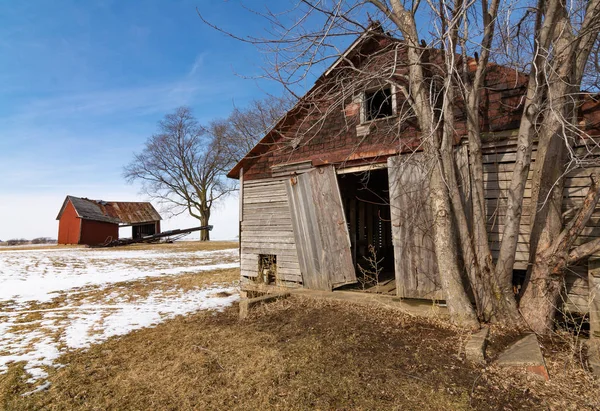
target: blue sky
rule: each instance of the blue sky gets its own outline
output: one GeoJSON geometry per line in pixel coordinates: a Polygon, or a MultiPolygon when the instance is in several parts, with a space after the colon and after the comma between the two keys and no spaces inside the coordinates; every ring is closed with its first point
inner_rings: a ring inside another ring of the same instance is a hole
{"type": "MultiPolygon", "coordinates": [[[[161,1],[21,1],[9,2],[5,0],[0,9],[0,239],[57,235],[56,215],[66,194],[109,200],[144,200],[138,193],[138,187],[127,185],[122,178],[122,168],[155,130],[157,120],[180,105],[190,105],[201,122],[226,116],[234,106],[244,106],[250,99],[263,97],[265,92],[278,93],[276,85],[242,78],[237,74],[251,76],[260,73],[261,57],[254,47],[231,39],[203,25],[196,13],[196,7],[217,24],[249,34],[261,34],[263,21],[248,14],[235,2],[197,0],[161,1]]],[[[237,233],[237,198],[233,196],[216,209],[214,238],[234,238],[237,233]]],[[[164,228],[179,228],[196,223],[193,219],[180,219],[165,221],[164,228]]]]}

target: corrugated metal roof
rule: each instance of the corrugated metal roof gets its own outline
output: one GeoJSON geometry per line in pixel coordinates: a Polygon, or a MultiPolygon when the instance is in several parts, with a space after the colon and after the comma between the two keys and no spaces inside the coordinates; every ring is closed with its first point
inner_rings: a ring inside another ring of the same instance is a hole
{"type": "Polygon", "coordinates": [[[60,219],[69,200],[73,204],[78,216],[83,219],[126,225],[156,222],[162,218],[150,202],[118,202],[97,200],[93,200],[71,196],[67,196],[56,219],[60,219]]]}
{"type": "Polygon", "coordinates": [[[123,224],[135,224],[147,222],[152,222],[161,220],[161,217],[150,202],[106,202],[105,205],[99,204],[101,208],[103,208],[106,214],[112,217],[118,218],[123,224]]]}

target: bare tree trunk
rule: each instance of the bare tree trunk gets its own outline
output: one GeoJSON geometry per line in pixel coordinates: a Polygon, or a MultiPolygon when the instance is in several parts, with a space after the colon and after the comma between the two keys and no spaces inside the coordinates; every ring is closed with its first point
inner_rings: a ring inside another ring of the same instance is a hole
{"type": "Polygon", "coordinates": [[[538,254],[538,256],[531,271],[529,283],[521,300],[521,312],[528,327],[538,334],[547,334],[552,330],[562,288],[563,290],[564,279],[562,273],[554,275],[546,261],[542,260],[542,254],[538,254]]]}
{"type": "Polygon", "coordinates": [[[446,294],[446,302],[453,322],[468,326],[478,326],[478,320],[472,305],[465,290],[457,260],[458,252],[449,192],[444,180],[444,171],[439,149],[441,142],[441,132],[437,123],[430,98],[429,87],[424,74],[423,61],[424,50],[420,45],[414,14],[404,8],[403,4],[398,0],[391,0],[392,10],[387,9],[387,5],[378,0],[370,0],[370,2],[387,14],[402,32],[406,40],[407,54],[409,66],[409,81],[410,89],[406,98],[410,100],[418,121],[426,157],[433,166],[430,179],[431,195],[430,199],[434,220],[434,235],[435,251],[438,264],[441,283],[446,294]]]}
{"type": "Polygon", "coordinates": [[[472,305],[465,291],[457,259],[459,253],[456,242],[456,235],[453,227],[452,214],[447,188],[442,177],[441,164],[438,163],[433,169],[430,182],[431,194],[431,201],[434,219],[434,233],[435,251],[438,263],[441,283],[446,295],[447,306],[452,319],[456,323],[467,326],[478,326],[478,320],[472,305]]]}
{"type": "Polygon", "coordinates": [[[562,211],[564,176],[567,148],[574,141],[577,134],[574,129],[577,123],[578,95],[583,73],[582,65],[587,61],[591,47],[597,28],[588,32],[588,28],[598,21],[598,0],[589,2],[581,36],[575,36],[566,6],[557,0],[553,0],[557,8],[555,23],[554,55],[551,64],[546,63],[548,75],[546,79],[548,106],[543,120],[533,178],[531,211],[532,219],[530,254],[533,265],[528,275],[520,303],[521,313],[531,328],[538,333],[547,333],[552,331],[553,322],[564,283],[564,276],[573,244],[592,214],[600,196],[597,182],[594,177],[587,195],[578,213],[564,229],[562,211]]]}
{"type": "Polygon", "coordinates": [[[534,126],[537,120],[543,95],[544,74],[541,69],[547,61],[547,52],[553,36],[555,24],[560,7],[559,0],[553,1],[546,5],[544,0],[538,0],[538,18],[534,40],[535,44],[533,67],[530,73],[523,113],[518,134],[516,160],[508,192],[506,215],[506,221],[495,271],[502,293],[503,302],[511,313],[516,313],[516,303],[514,298],[507,298],[512,289],[512,280],[522,213],[525,188],[530,167],[534,133],[534,126]],[[543,11],[546,17],[542,20],[543,11]]]}
{"type": "Polygon", "coordinates": [[[514,297],[511,290],[501,288],[495,273],[488,239],[483,178],[483,166],[482,145],[480,125],[480,104],[481,90],[485,83],[485,78],[495,27],[499,4],[499,0],[492,0],[489,7],[486,0],[481,3],[484,28],[484,35],[481,46],[481,54],[476,62],[477,66],[472,78],[468,63],[466,40],[469,36],[468,29],[468,19],[465,18],[463,33],[463,73],[462,73],[466,103],[467,127],[472,204],[471,214],[472,218],[470,239],[473,245],[473,252],[476,258],[475,265],[479,279],[475,284],[478,289],[480,316],[486,321],[492,320],[496,321],[513,322],[517,317],[516,305],[512,303],[514,297]]]}
{"type": "Polygon", "coordinates": [[[472,293],[475,302],[478,318],[484,321],[488,321],[492,314],[491,309],[486,302],[486,291],[476,256],[471,230],[471,225],[468,219],[462,196],[457,183],[456,162],[454,152],[455,116],[453,111],[456,97],[455,92],[454,79],[457,71],[456,46],[460,24],[466,17],[462,2],[456,2],[451,18],[447,20],[443,15],[438,16],[448,25],[443,30],[442,37],[447,49],[443,49],[446,73],[443,90],[442,112],[443,118],[442,137],[440,147],[440,151],[443,167],[443,176],[448,191],[454,219],[453,220],[460,242],[460,249],[465,270],[467,274],[469,287],[465,288],[472,293]]]}
{"type": "MultiPolygon", "coordinates": [[[[546,333],[551,331],[561,289],[564,283],[563,271],[566,265],[557,261],[559,252],[565,253],[569,250],[554,250],[553,243],[560,233],[563,225],[562,215],[563,189],[563,181],[562,175],[565,156],[565,143],[559,135],[554,134],[551,138],[540,137],[532,182],[532,227],[530,241],[530,252],[533,265],[528,273],[520,302],[520,309],[524,319],[536,333],[546,333]],[[538,207],[542,207],[539,211],[535,211],[538,207]]],[[[548,134],[559,130],[548,130],[548,134]]],[[[547,133],[542,132],[542,136],[547,133]]]]}
{"type": "MultiPolygon", "coordinates": [[[[210,223],[209,222],[210,213],[206,211],[204,213],[203,211],[201,218],[200,217],[200,222],[202,226],[206,226],[210,223]]],[[[201,230],[200,233],[200,241],[210,241],[210,231],[208,230],[201,230]]]]}

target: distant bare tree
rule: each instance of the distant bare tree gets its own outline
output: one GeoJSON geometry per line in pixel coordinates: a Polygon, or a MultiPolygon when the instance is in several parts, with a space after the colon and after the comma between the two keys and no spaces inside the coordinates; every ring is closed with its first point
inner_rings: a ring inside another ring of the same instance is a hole
{"type": "Polygon", "coordinates": [[[31,239],[31,244],[53,244],[57,242],[56,240],[49,237],[39,237],[32,240],[31,239]]]}
{"type": "MultiPolygon", "coordinates": [[[[226,145],[209,133],[197,121],[188,107],[180,107],[173,113],[167,115],[159,122],[158,133],[148,139],[142,152],[134,155],[133,159],[124,169],[123,175],[128,182],[140,181],[144,192],[152,198],[157,200],[176,216],[187,211],[193,217],[198,219],[202,225],[208,225],[213,205],[232,191],[235,187],[224,179],[223,174],[231,165],[231,158],[226,145]]],[[[209,232],[205,230],[201,232],[200,241],[209,241],[209,232]]]]}
{"type": "Polygon", "coordinates": [[[15,238],[7,240],[7,245],[12,246],[18,245],[22,245],[29,244],[29,240],[27,240],[23,238],[15,238]]]}
{"type": "Polygon", "coordinates": [[[242,159],[291,107],[293,103],[291,98],[269,96],[263,99],[252,101],[248,107],[242,109],[235,107],[232,113],[226,118],[213,121],[209,126],[209,132],[220,141],[224,148],[228,153],[233,165],[242,159]]]}

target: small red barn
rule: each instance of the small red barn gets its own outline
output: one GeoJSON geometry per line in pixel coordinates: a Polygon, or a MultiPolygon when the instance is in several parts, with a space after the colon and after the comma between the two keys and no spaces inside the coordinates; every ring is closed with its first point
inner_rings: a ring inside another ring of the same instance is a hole
{"type": "Polygon", "coordinates": [[[150,202],[110,202],[98,200],[93,200],[71,196],[66,196],[57,218],[59,221],[58,244],[74,244],[97,245],[119,238],[119,227],[132,226],[132,238],[159,233],[161,217],[150,202]]]}

